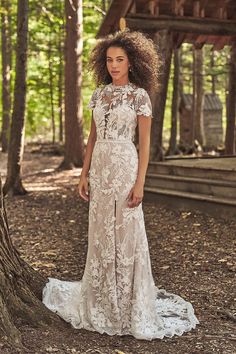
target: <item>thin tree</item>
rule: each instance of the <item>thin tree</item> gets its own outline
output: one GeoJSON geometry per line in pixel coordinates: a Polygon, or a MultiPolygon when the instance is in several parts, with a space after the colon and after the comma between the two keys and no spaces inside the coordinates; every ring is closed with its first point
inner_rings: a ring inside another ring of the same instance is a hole
{"type": "Polygon", "coordinates": [[[10,191],[14,194],[25,194],[26,190],[23,186],[21,178],[21,165],[23,156],[24,144],[24,133],[25,113],[26,91],[27,54],[28,24],[28,0],[18,0],[17,9],[17,34],[16,57],[16,68],[14,92],[14,98],[13,109],[10,132],[10,139],[7,170],[7,176],[4,188],[4,194],[10,191]]]}
{"type": "Polygon", "coordinates": [[[59,121],[59,141],[62,142],[63,140],[63,126],[64,108],[63,91],[64,93],[63,76],[63,45],[64,27],[65,29],[63,11],[62,7],[63,7],[61,2],[59,2],[59,9],[61,16],[63,19],[63,25],[60,27],[58,39],[58,45],[59,65],[58,86],[58,101],[59,121]]]}
{"type": "Polygon", "coordinates": [[[203,49],[193,48],[193,140],[197,140],[201,145],[204,145],[204,139],[203,118],[203,104],[204,100],[203,77],[203,49]]]}
{"type": "Polygon", "coordinates": [[[231,52],[229,62],[229,69],[228,86],[228,90],[226,106],[227,123],[226,127],[225,146],[225,154],[229,154],[233,155],[235,152],[235,135],[236,113],[236,45],[232,45],[231,52]]]}
{"type": "Polygon", "coordinates": [[[216,85],[217,81],[216,76],[214,72],[215,60],[215,52],[213,49],[210,54],[210,65],[212,73],[211,74],[211,90],[212,94],[215,94],[216,92],[216,85]]]}
{"type": "Polygon", "coordinates": [[[180,90],[180,50],[175,48],[173,57],[174,59],[174,66],[173,87],[172,101],[171,112],[171,131],[168,154],[173,155],[176,151],[177,130],[178,110],[179,106],[180,90]]]}
{"type": "Polygon", "coordinates": [[[54,87],[53,83],[54,79],[53,74],[53,62],[52,49],[52,45],[51,34],[53,30],[52,22],[50,20],[50,31],[51,31],[49,35],[50,35],[48,49],[48,60],[49,78],[49,89],[50,95],[51,113],[52,132],[52,141],[54,145],[55,143],[55,118],[54,99],[54,87]]]}
{"type": "Polygon", "coordinates": [[[12,56],[11,33],[11,3],[7,0],[2,0],[1,3],[2,9],[1,20],[2,24],[1,28],[2,46],[1,45],[2,53],[2,112],[3,110],[2,119],[2,129],[1,134],[2,152],[7,152],[8,148],[9,134],[10,119],[11,111],[11,76],[12,56]]]}
{"type": "Polygon", "coordinates": [[[83,165],[84,151],[84,147],[82,113],[82,98],[81,94],[82,82],[82,53],[83,45],[82,32],[83,28],[82,17],[82,0],[65,0],[66,26],[65,49],[65,148],[64,159],[60,167],[67,169],[73,168],[73,166],[79,167],[83,165]]]}
{"type": "Polygon", "coordinates": [[[164,159],[162,145],[163,126],[168,86],[170,71],[173,43],[172,35],[168,33],[166,29],[155,34],[153,39],[158,46],[160,52],[163,56],[162,65],[160,71],[159,88],[159,92],[153,98],[153,112],[154,118],[152,125],[151,140],[150,155],[150,159],[153,160],[159,161],[164,159]]]}

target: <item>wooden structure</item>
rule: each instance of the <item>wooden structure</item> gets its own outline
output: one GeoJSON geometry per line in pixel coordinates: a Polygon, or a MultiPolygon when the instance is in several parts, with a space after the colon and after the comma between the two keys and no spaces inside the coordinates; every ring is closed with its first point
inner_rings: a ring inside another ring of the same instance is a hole
{"type": "Polygon", "coordinates": [[[106,16],[102,24],[98,33],[98,37],[108,34],[120,29],[120,25],[134,29],[143,30],[147,32],[166,30],[172,31],[175,36],[175,46],[179,46],[184,42],[194,43],[197,47],[202,46],[206,43],[213,44],[216,50],[222,49],[226,45],[231,45],[235,42],[236,30],[236,0],[143,0],[113,0],[106,16]]]}
{"type": "Polygon", "coordinates": [[[159,94],[153,98],[154,116],[158,117],[153,123],[152,127],[151,156],[151,160],[159,160],[163,159],[161,146],[162,146],[162,134],[167,88],[173,49],[180,47],[183,42],[192,43],[196,49],[200,49],[204,44],[208,44],[212,45],[213,50],[220,50],[226,45],[232,46],[229,86],[229,94],[228,101],[226,137],[225,143],[227,152],[233,154],[234,152],[234,132],[236,109],[236,64],[234,58],[236,58],[236,0],[113,0],[100,28],[97,37],[101,37],[120,29],[127,27],[133,30],[140,30],[149,34],[158,45],[164,58],[164,66],[161,75],[160,82],[161,82],[159,94]]]}
{"type": "MultiPolygon", "coordinates": [[[[209,93],[204,95],[203,116],[203,122],[204,146],[208,148],[217,148],[218,146],[223,144],[223,134],[222,117],[222,113],[223,107],[218,95],[209,93]]],[[[191,140],[189,134],[189,122],[193,113],[193,96],[190,94],[183,94],[180,103],[179,112],[180,110],[180,143],[184,145],[191,145],[191,140]]]]}
{"type": "Polygon", "coordinates": [[[198,209],[204,212],[218,217],[222,217],[228,219],[235,219],[236,213],[236,157],[218,157],[212,158],[206,157],[199,159],[194,158],[190,159],[173,159],[163,162],[150,162],[147,173],[145,187],[145,198],[153,200],[173,208],[192,210],[194,212],[198,209]]]}

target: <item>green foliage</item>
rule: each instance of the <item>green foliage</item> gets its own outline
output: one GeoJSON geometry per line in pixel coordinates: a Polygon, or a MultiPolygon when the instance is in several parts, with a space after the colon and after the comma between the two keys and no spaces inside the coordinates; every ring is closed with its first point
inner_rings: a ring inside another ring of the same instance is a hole
{"type": "MultiPolygon", "coordinates": [[[[212,92],[212,77],[215,76],[216,80],[216,94],[218,94],[223,105],[223,126],[225,129],[226,122],[225,97],[227,89],[228,63],[230,47],[226,47],[220,51],[215,51],[212,53],[212,45],[206,45],[203,47],[204,55],[203,72],[204,92],[208,93],[212,92]],[[214,54],[214,65],[212,68],[211,62],[211,58],[214,54]]],[[[183,86],[183,92],[192,94],[192,84],[193,61],[192,44],[184,43],[181,48],[181,57],[180,78],[182,82],[183,86]]],[[[172,61],[170,77],[168,88],[167,100],[166,105],[164,125],[164,140],[167,144],[170,134],[171,122],[171,106],[172,94],[173,84],[172,86],[173,78],[173,71],[174,73],[173,61],[172,61]]]]}
{"type": "MultiPolygon", "coordinates": [[[[51,139],[51,118],[52,112],[50,92],[50,69],[52,75],[54,111],[56,122],[56,139],[58,139],[59,123],[59,74],[61,69],[60,60],[64,67],[64,60],[63,53],[65,30],[64,1],[43,0],[39,2],[33,0],[29,2],[29,43],[28,58],[27,91],[26,130],[26,138],[29,140],[41,138],[45,140],[51,139]]],[[[102,7],[104,2],[101,0],[83,0],[83,80],[82,87],[84,128],[86,137],[89,131],[91,120],[91,112],[87,107],[88,102],[95,87],[91,73],[88,69],[88,60],[91,51],[96,42],[96,34],[102,21],[104,14],[102,7]]],[[[211,91],[211,86],[212,76],[216,76],[216,91],[219,95],[224,105],[227,76],[228,71],[227,64],[229,53],[229,48],[214,53],[214,67],[211,66],[211,46],[204,46],[205,59],[204,66],[204,88],[206,92],[211,91]]],[[[182,60],[181,75],[183,83],[184,93],[192,93],[192,48],[190,44],[184,44],[182,47],[182,60]]],[[[13,56],[12,79],[12,93],[14,81],[15,67],[16,27],[17,4],[17,0],[11,1],[12,9],[12,40],[13,56]]],[[[168,138],[170,130],[172,89],[173,71],[173,65],[172,63],[171,73],[168,90],[167,102],[164,125],[164,131],[168,138]]]]}

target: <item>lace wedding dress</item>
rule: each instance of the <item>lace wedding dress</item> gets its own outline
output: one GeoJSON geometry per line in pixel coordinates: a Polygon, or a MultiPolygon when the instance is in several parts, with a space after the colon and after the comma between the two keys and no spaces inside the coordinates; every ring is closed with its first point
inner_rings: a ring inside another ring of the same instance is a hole
{"type": "Polygon", "coordinates": [[[139,339],[151,340],[155,338],[171,337],[175,335],[179,336],[195,327],[199,322],[195,315],[192,304],[179,296],[168,292],[155,286],[152,274],[148,244],[145,228],[142,204],[134,208],[129,208],[127,198],[129,192],[135,182],[138,169],[138,153],[133,142],[137,123],[137,116],[142,115],[148,117],[152,116],[152,109],[150,100],[147,92],[131,83],[119,87],[111,84],[95,90],[88,106],[93,109],[93,115],[96,125],[97,137],[92,156],[89,174],[90,193],[88,243],[88,249],[84,275],[80,281],[65,281],[50,277],[43,290],[43,303],[51,310],[55,312],[75,328],[81,328],[111,335],[124,335],[129,334],[139,339]]]}

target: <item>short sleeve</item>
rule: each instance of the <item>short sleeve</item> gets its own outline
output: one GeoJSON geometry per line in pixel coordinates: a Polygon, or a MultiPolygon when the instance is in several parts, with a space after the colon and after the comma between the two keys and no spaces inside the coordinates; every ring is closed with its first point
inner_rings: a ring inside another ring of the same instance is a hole
{"type": "Polygon", "coordinates": [[[137,115],[141,115],[153,118],[152,111],[152,106],[150,98],[146,90],[142,88],[139,88],[135,99],[135,112],[136,110],[137,115]]]}
{"type": "Polygon", "coordinates": [[[99,88],[96,88],[93,93],[87,106],[87,108],[94,109],[94,108],[96,104],[96,102],[98,98],[100,90],[99,88]]]}

